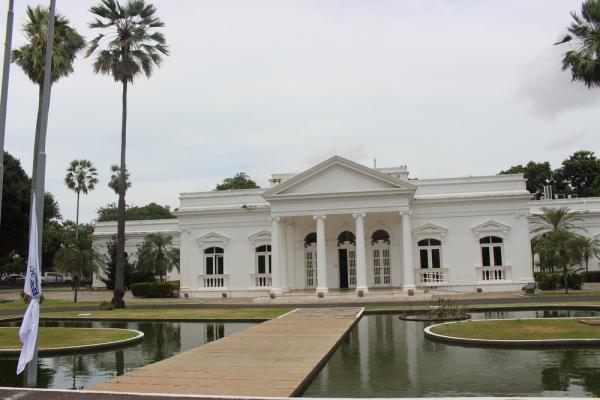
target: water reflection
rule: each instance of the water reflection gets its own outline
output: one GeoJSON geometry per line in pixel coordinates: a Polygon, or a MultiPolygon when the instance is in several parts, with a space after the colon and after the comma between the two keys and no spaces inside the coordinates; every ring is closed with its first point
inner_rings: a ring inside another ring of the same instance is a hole
{"type": "MultiPolygon", "coordinates": [[[[393,315],[365,316],[346,339],[303,394],[307,397],[418,397],[465,396],[600,396],[600,348],[537,349],[508,349],[465,347],[435,342],[425,339],[423,334],[424,322],[405,322],[393,315]]],[[[600,314],[586,311],[532,311],[528,312],[490,312],[474,314],[475,319],[558,317],[580,317],[600,314]]]]}
{"type": "MultiPolygon", "coordinates": [[[[251,326],[251,323],[209,323],[187,322],[94,322],[42,321],[40,326],[53,327],[69,327],[124,328],[142,331],[145,335],[144,341],[137,345],[122,349],[92,353],[54,357],[46,357],[38,359],[38,387],[47,388],[81,389],[89,387],[143,366],[169,357],[173,355],[221,338],[251,326]]],[[[0,386],[17,387],[23,386],[23,377],[15,375],[17,360],[9,358],[0,358],[0,386]]],[[[18,326],[18,322],[4,325],[18,326]]]]}

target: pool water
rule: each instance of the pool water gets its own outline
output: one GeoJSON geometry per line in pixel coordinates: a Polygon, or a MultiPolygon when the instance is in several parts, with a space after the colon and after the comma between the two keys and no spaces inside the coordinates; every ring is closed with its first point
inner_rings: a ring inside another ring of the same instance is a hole
{"type": "MultiPolygon", "coordinates": [[[[370,315],[362,318],[336,351],[304,391],[303,397],[430,397],[453,396],[562,396],[600,397],[600,347],[512,349],[471,347],[434,342],[424,337],[423,330],[428,323],[399,320],[398,315],[370,315]]],[[[599,312],[553,311],[525,311],[521,312],[493,312],[472,314],[474,319],[564,317],[599,316],[599,312]]]]}
{"type": "MultiPolygon", "coordinates": [[[[84,389],[130,371],[164,359],[174,355],[239,331],[253,325],[253,323],[213,323],[189,322],[75,322],[41,321],[40,326],[111,328],[122,328],[138,330],[144,333],[144,341],[131,347],[74,355],[44,357],[38,359],[38,375],[37,388],[84,389]]],[[[23,387],[23,376],[16,376],[17,358],[0,358],[0,386],[11,387],[23,387]]],[[[19,326],[19,323],[3,325],[19,326]]]]}

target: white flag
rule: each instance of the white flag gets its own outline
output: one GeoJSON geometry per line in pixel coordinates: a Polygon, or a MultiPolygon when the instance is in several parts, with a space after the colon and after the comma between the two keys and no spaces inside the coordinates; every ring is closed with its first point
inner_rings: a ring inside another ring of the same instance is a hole
{"type": "Polygon", "coordinates": [[[39,259],[38,254],[38,232],[36,210],[36,200],[35,193],[32,197],[32,216],[30,234],[29,250],[25,282],[24,291],[31,299],[30,303],[25,313],[19,332],[19,337],[23,347],[20,356],[17,368],[17,374],[20,374],[28,363],[33,359],[38,334],[39,314],[40,306],[39,301],[41,294],[41,276],[39,259]]]}

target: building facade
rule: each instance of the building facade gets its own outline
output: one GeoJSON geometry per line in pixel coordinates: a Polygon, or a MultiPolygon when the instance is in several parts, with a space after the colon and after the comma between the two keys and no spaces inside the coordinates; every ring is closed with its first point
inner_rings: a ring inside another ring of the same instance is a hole
{"type": "MultiPolygon", "coordinates": [[[[461,291],[497,291],[514,290],[533,280],[529,219],[531,213],[530,194],[521,175],[508,175],[437,179],[409,180],[406,167],[375,169],[335,156],[299,174],[276,174],[272,176],[270,188],[241,190],[182,193],[176,220],[127,222],[127,247],[131,254],[148,232],[162,232],[172,236],[180,248],[181,272],[170,277],[181,281],[180,295],[187,297],[257,297],[270,293],[276,296],[299,290],[326,294],[332,290],[358,291],[423,289],[433,287],[461,291]]],[[[99,251],[116,231],[116,223],[98,223],[94,234],[96,247],[99,251]]]]}

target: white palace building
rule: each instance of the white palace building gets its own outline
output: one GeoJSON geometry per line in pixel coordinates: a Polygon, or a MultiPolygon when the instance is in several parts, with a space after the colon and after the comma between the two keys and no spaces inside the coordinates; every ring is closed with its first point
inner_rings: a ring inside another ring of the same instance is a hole
{"type": "MultiPolygon", "coordinates": [[[[520,289],[524,283],[533,281],[529,217],[543,207],[566,206],[586,212],[585,224],[591,234],[600,232],[600,199],[532,201],[522,174],[436,179],[410,179],[406,166],[394,168],[369,168],[337,155],[299,174],[273,174],[270,188],[182,193],[176,219],[126,222],[126,250],[132,255],[148,233],[157,232],[172,236],[174,245],[180,248],[181,276],[174,272],[169,278],[181,280],[180,296],[189,297],[257,297],[269,294],[277,296],[292,291],[327,293],[333,290],[355,291],[363,295],[370,291],[424,289],[433,287],[459,291],[503,291],[520,289]]],[[[94,247],[105,252],[106,244],[116,232],[116,222],[104,222],[95,224],[94,247]]],[[[94,286],[102,286],[96,276],[94,286]]],[[[598,260],[591,262],[598,269],[598,260]]]]}

